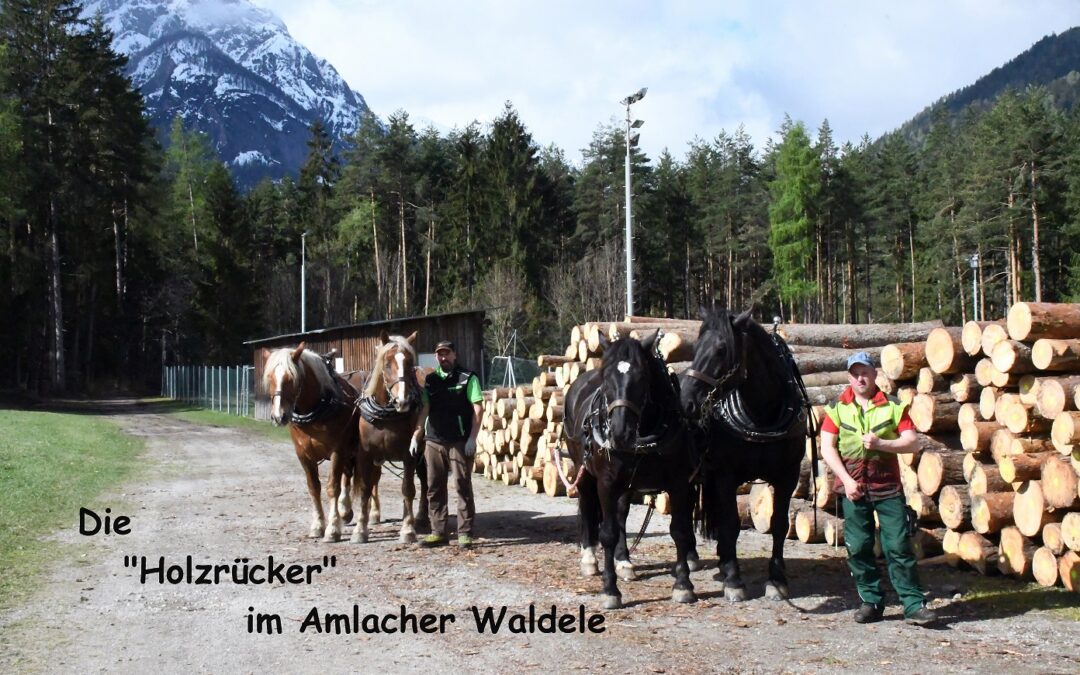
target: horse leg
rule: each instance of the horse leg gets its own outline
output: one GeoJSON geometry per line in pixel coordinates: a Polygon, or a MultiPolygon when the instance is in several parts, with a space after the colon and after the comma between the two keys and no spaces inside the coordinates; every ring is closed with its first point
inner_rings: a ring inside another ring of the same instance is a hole
{"type": "Polygon", "coordinates": [[[370,515],[372,524],[377,524],[381,523],[381,507],[379,493],[379,481],[381,477],[381,467],[373,467],[374,473],[374,484],[371,488],[370,495],[371,504],[370,505],[370,515]]]}
{"type": "Polygon", "coordinates": [[[596,576],[600,573],[596,555],[599,538],[599,503],[596,490],[596,479],[586,471],[578,485],[579,495],[578,503],[579,509],[579,527],[581,550],[580,568],[582,576],[596,576]]]}
{"type": "Polygon", "coordinates": [[[789,590],[783,554],[786,536],[790,526],[790,517],[789,513],[790,497],[795,488],[797,477],[797,472],[794,479],[781,481],[774,485],[775,503],[770,525],[773,539],[772,555],[769,562],[768,571],[769,578],[765,586],[765,594],[768,599],[781,600],[789,598],[789,590]]]}
{"type": "Polygon", "coordinates": [[[338,507],[338,498],[343,474],[342,467],[342,458],[340,452],[333,452],[331,456],[329,473],[327,483],[328,508],[331,514],[323,536],[323,541],[327,543],[334,543],[340,540],[342,525],[342,519],[338,507]]]}
{"type": "Polygon", "coordinates": [[[617,496],[613,494],[615,487],[611,484],[598,484],[598,492],[600,499],[602,518],[600,529],[600,538],[604,551],[603,588],[601,596],[604,609],[618,609],[622,607],[621,594],[617,586],[617,576],[615,566],[615,549],[618,543],[618,530],[621,524],[618,517],[617,496]]]}
{"type": "Polygon", "coordinates": [[[321,483],[319,478],[318,465],[314,460],[299,458],[305,473],[308,489],[312,502],[312,521],[308,534],[309,538],[317,538],[322,536],[325,528],[325,517],[321,501],[321,483]]]}
{"type": "Polygon", "coordinates": [[[400,543],[415,543],[417,539],[416,534],[413,507],[413,501],[415,497],[414,471],[415,467],[411,459],[404,461],[404,468],[402,478],[403,516],[399,537],[400,543]]]}
{"type": "Polygon", "coordinates": [[[620,497],[617,502],[618,512],[618,542],[615,549],[616,572],[620,580],[633,581],[637,579],[635,568],[630,559],[629,550],[627,543],[626,523],[630,509],[631,493],[628,489],[620,497]]]}
{"type": "Polygon", "coordinates": [[[672,593],[672,600],[681,603],[695,602],[697,598],[690,577],[690,567],[687,560],[690,552],[694,550],[695,540],[692,521],[690,491],[687,485],[677,481],[677,487],[668,491],[672,505],[670,534],[676,545],[677,559],[673,569],[675,580],[672,593]]]}
{"type": "Polygon", "coordinates": [[[719,511],[718,524],[717,552],[719,560],[719,570],[716,577],[723,582],[724,595],[732,602],[742,602],[748,597],[744,581],[742,580],[736,552],[736,545],[740,527],[738,518],[736,496],[736,487],[730,478],[724,477],[716,479],[720,483],[714,488],[718,490],[717,501],[719,511]]]}
{"type": "Polygon", "coordinates": [[[357,491],[357,498],[361,506],[359,518],[355,525],[350,539],[351,543],[367,543],[369,539],[369,532],[368,527],[374,469],[373,463],[367,457],[359,457],[357,461],[354,477],[354,487],[357,491]]]}
{"type": "Polygon", "coordinates": [[[347,523],[351,522],[353,518],[352,495],[352,477],[353,471],[352,467],[346,467],[342,473],[341,478],[341,484],[337,508],[343,523],[347,523]]]}

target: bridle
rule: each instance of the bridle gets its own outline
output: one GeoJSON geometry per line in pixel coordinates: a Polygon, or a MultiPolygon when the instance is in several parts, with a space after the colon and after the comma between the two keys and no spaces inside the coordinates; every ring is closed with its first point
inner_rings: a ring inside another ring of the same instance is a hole
{"type": "Polygon", "coordinates": [[[734,378],[738,376],[735,386],[745,381],[747,376],[746,367],[746,341],[742,340],[742,354],[740,358],[734,361],[729,369],[715,378],[698,370],[689,367],[683,372],[686,376],[702,382],[710,387],[699,409],[698,414],[697,425],[704,427],[708,421],[713,409],[725,395],[734,390],[734,387],[730,387],[725,390],[725,385],[734,378]]]}

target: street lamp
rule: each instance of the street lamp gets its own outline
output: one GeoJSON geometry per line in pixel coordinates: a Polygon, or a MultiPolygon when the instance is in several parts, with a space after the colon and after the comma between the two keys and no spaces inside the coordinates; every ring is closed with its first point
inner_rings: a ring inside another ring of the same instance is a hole
{"type": "Polygon", "coordinates": [[[978,321],[978,306],[977,271],[979,264],[979,253],[977,252],[969,255],[969,262],[972,272],[972,276],[973,290],[972,294],[973,310],[973,320],[978,321]]]}
{"type": "Polygon", "coordinates": [[[631,129],[638,129],[645,123],[639,119],[631,121],[630,106],[644,98],[648,88],[641,88],[639,91],[623,99],[620,103],[626,106],[626,144],[625,177],[626,221],[625,232],[626,268],[626,315],[633,315],[633,279],[632,268],[633,252],[632,239],[631,176],[631,147],[637,142],[638,134],[631,135],[631,129]]]}
{"type": "Polygon", "coordinates": [[[301,282],[301,333],[306,333],[306,278],[305,274],[306,258],[306,237],[309,233],[306,231],[301,234],[302,247],[301,282]]]}

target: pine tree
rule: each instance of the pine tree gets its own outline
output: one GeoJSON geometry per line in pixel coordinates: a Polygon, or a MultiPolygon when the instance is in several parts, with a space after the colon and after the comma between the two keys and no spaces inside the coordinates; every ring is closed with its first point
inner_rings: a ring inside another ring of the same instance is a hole
{"type": "Polygon", "coordinates": [[[775,152],[776,177],[769,185],[773,200],[769,209],[770,225],[769,245],[773,256],[773,275],[779,300],[789,304],[789,319],[796,319],[795,304],[803,305],[816,294],[815,284],[807,273],[812,267],[814,246],[813,241],[813,224],[819,206],[820,184],[820,164],[803,124],[799,122],[790,126],[775,152]]]}

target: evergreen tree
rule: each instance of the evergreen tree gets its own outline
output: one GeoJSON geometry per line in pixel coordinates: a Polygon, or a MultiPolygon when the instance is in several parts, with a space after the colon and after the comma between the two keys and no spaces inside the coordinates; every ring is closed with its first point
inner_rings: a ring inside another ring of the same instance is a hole
{"type": "Polygon", "coordinates": [[[780,301],[789,305],[788,320],[797,319],[795,306],[798,302],[802,308],[816,293],[816,286],[808,274],[812,267],[814,246],[813,239],[813,224],[819,204],[821,170],[818,156],[811,144],[803,124],[799,122],[790,126],[776,150],[775,157],[776,176],[769,186],[773,201],[769,209],[770,227],[769,244],[773,257],[773,276],[780,301]]]}

